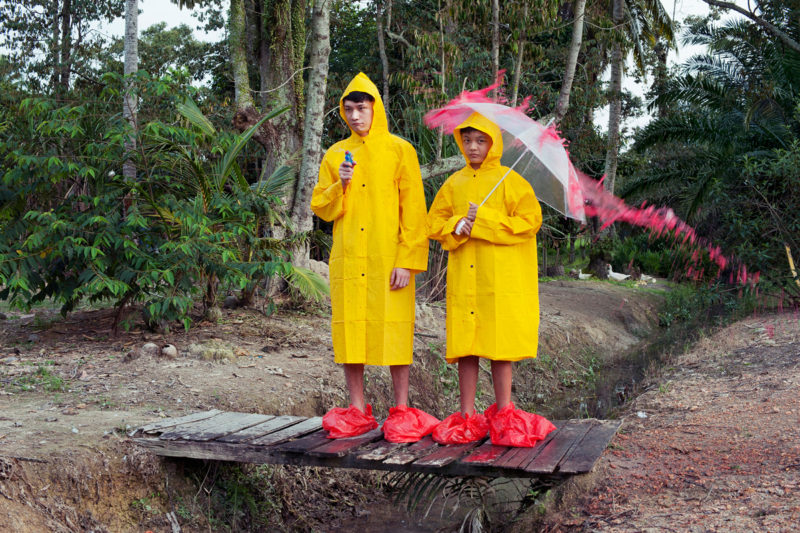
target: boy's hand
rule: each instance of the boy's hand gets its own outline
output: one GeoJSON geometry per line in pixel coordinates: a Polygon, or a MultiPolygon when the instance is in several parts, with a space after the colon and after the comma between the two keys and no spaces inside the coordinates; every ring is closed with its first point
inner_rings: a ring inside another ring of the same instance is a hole
{"type": "Polygon", "coordinates": [[[400,289],[405,287],[409,284],[410,278],[410,272],[408,269],[396,267],[392,271],[390,278],[390,289],[395,290],[400,289]]]}
{"type": "Polygon", "coordinates": [[[479,206],[475,203],[469,202],[470,207],[469,208],[466,218],[473,222],[476,220],[477,212],[479,206]]]}
{"type": "Polygon", "coordinates": [[[347,188],[348,187],[353,176],[353,165],[345,161],[340,165],[339,170],[339,176],[342,186],[344,192],[347,188]]]}
{"type": "Polygon", "coordinates": [[[456,235],[464,235],[469,236],[473,227],[474,222],[468,218],[464,217],[458,222],[455,229],[453,233],[456,235]]]}

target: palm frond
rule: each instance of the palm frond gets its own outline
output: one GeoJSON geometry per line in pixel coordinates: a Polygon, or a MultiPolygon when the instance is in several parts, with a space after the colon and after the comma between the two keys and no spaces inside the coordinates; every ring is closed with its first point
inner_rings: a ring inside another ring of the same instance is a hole
{"type": "Polygon", "coordinates": [[[330,294],[329,284],[323,278],[314,272],[305,268],[292,266],[290,271],[286,278],[289,285],[300,293],[305,299],[316,301],[320,301],[326,296],[330,294]]]}
{"type": "Polygon", "coordinates": [[[262,125],[265,122],[289,110],[288,106],[276,109],[266,114],[257,122],[241,135],[237,136],[234,143],[228,149],[216,167],[217,180],[224,181],[224,176],[227,176],[236,158],[250,139],[262,125]]]}
{"type": "Polygon", "coordinates": [[[192,99],[187,99],[184,103],[180,103],[176,107],[179,113],[183,116],[199,129],[206,135],[213,136],[216,132],[214,126],[202,112],[197,105],[192,99]]]}
{"type": "Polygon", "coordinates": [[[282,165],[274,170],[269,176],[253,184],[251,187],[256,195],[263,198],[278,196],[283,193],[287,186],[294,181],[295,173],[295,169],[287,165],[282,165]]]}

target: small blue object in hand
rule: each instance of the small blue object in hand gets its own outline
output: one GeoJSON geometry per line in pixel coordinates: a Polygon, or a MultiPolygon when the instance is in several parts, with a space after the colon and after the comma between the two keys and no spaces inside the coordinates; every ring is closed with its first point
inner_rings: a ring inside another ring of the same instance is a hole
{"type": "Polygon", "coordinates": [[[346,151],[345,154],[345,162],[349,163],[350,165],[354,167],[356,163],[353,159],[352,153],[350,151],[346,151]]]}

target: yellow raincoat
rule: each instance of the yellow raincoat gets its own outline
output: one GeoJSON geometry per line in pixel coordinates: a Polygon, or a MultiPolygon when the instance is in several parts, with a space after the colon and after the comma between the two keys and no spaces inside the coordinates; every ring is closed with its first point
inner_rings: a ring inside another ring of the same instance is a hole
{"type": "Polygon", "coordinates": [[[469,164],[449,177],[439,190],[428,215],[429,237],[440,242],[449,253],[447,277],[447,362],[453,362],[463,356],[475,355],[493,360],[513,361],[537,356],[539,313],[536,234],[542,223],[541,208],[530,184],[513,170],[479,210],[470,236],[452,234],[458,221],[467,214],[469,202],[480,203],[508,169],[500,164],[503,147],[501,132],[498,127],[476,112],[455,130],[454,135],[459,147],[464,154],[460,130],[470,126],[489,135],[494,142],[480,168],[475,171],[469,164]]]}
{"type": "Polygon", "coordinates": [[[412,363],[415,304],[414,274],[426,270],[428,251],[425,222],[426,210],[424,194],[417,154],[410,143],[389,133],[385,111],[378,89],[366,75],[359,73],[349,84],[340,100],[339,113],[345,119],[343,97],[353,91],[363,91],[374,97],[373,120],[369,133],[363,137],[351,130],[351,136],[331,146],[323,157],[318,182],[313,191],[311,208],[322,220],[333,221],[333,243],[329,263],[332,309],[332,337],[336,362],[377,365],[403,365],[412,363]],[[343,194],[338,170],[349,149],[356,164],[350,185],[343,194]],[[410,269],[412,275],[408,287],[390,291],[390,274],[395,267],[410,269]]]}

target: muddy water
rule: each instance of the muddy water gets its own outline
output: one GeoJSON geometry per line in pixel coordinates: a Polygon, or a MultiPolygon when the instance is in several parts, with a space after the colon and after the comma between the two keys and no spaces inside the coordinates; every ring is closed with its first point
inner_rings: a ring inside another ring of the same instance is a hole
{"type": "Polygon", "coordinates": [[[619,410],[636,395],[641,391],[642,382],[648,369],[661,364],[660,354],[650,345],[644,344],[604,363],[602,367],[594,371],[594,376],[584,386],[567,388],[551,395],[537,411],[551,419],[558,420],[581,418],[616,418],[619,410]]]}

